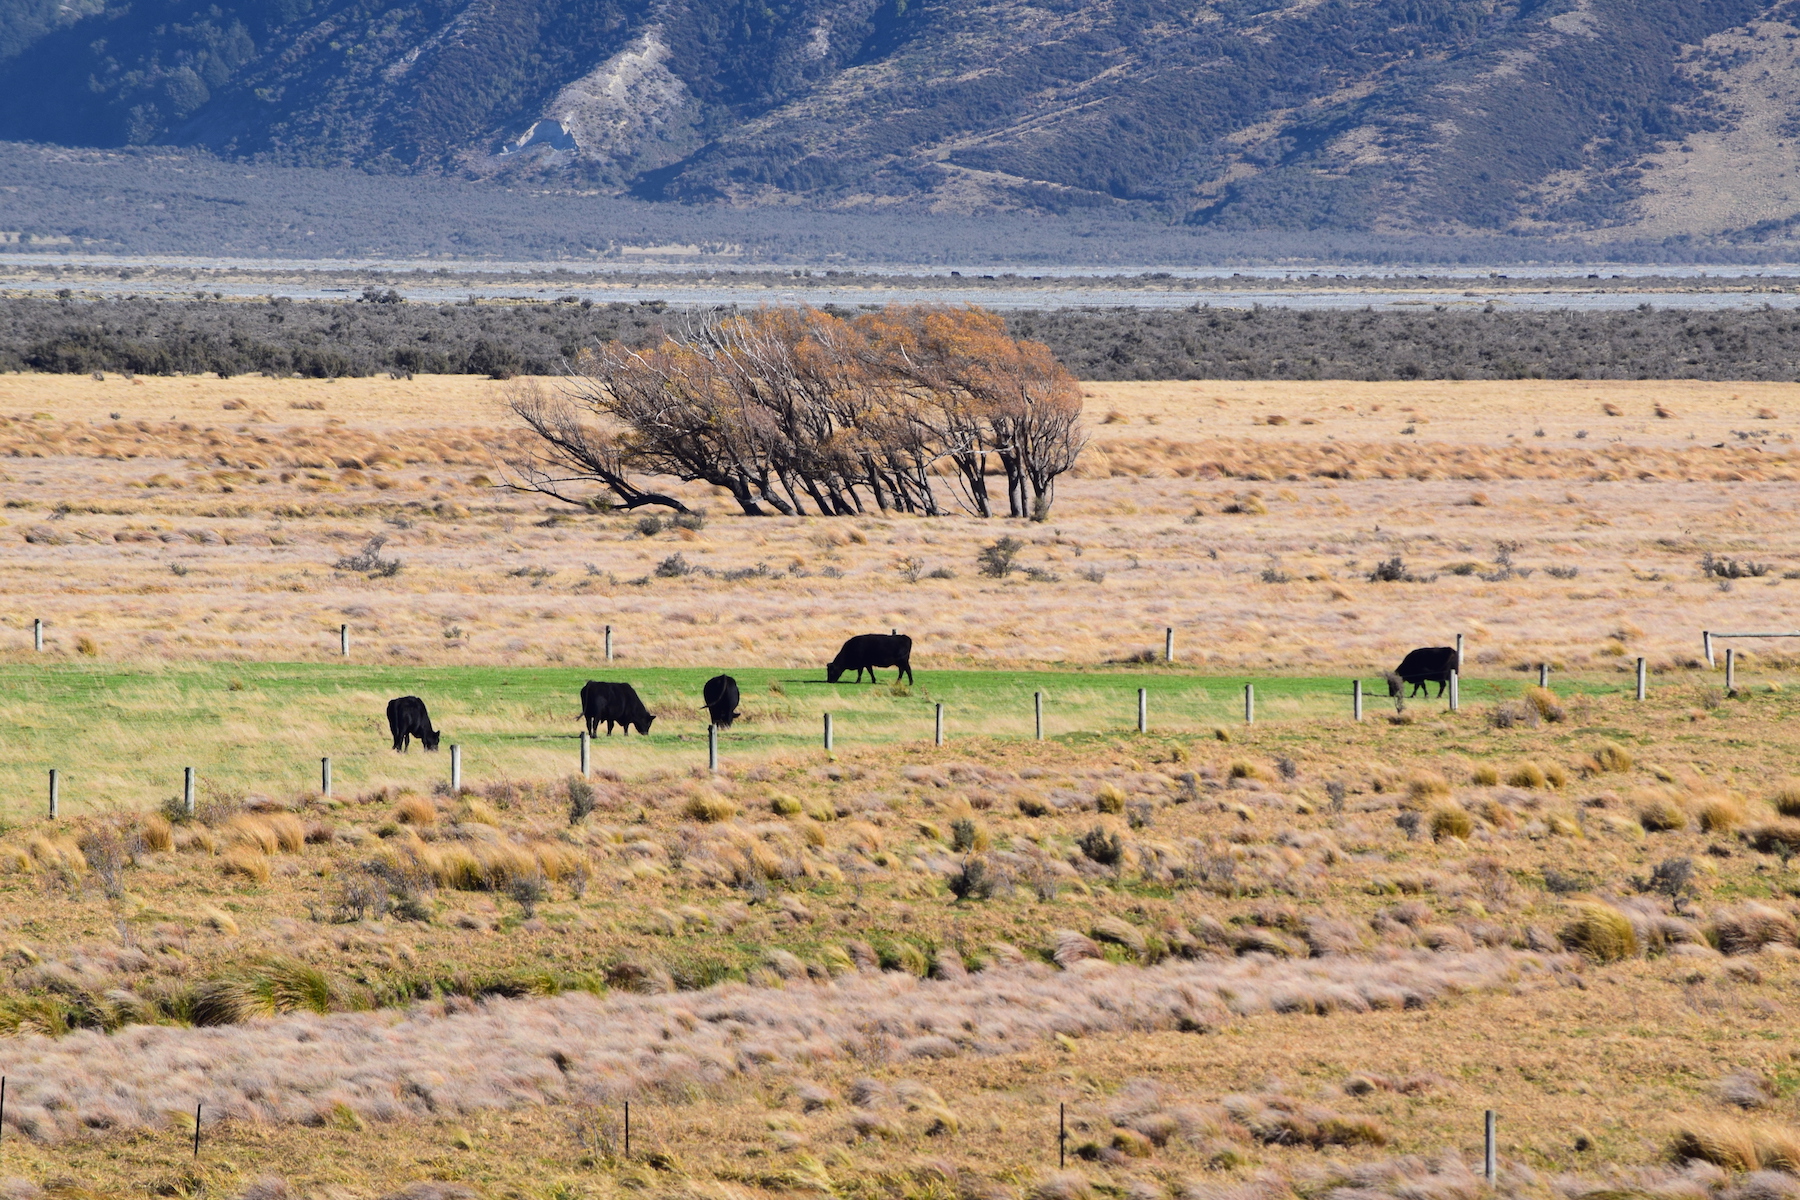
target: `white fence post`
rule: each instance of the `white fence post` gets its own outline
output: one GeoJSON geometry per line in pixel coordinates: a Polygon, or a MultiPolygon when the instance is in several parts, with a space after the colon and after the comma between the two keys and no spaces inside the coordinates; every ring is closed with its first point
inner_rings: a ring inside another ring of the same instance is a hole
{"type": "Polygon", "coordinates": [[[1448,703],[1449,711],[1454,712],[1459,711],[1459,679],[1460,671],[1452,670],[1449,675],[1448,684],[1448,703]]]}
{"type": "Polygon", "coordinates": [[[1043,713],[1043,695],[1042,691],[1036,691],[1034,697],[1035,739],[1042,741],[1044,736],[1043,713]]]}
{"type": "Polygon", "coordinates": [[[1362,683],[1360,679],[1355,679],[1353,683],[1352,695],[1353,711],[1353,720],[1360,723],[1363,719],[1363,696],[1362,683]]]}
{"type": "Polygon", "coordinates": [[[196,783],[195,768],[185,766],[184,771],[183,796],[183,808],[186,815],[193,816],[196,811],[196,783]]]}
{"type": "Polygon", "coordinates": [[[1141,733],[1147,732],[1147,688],[1138,688],[1137,718],[1137,730],[1141,733]]]}
{"type": "Polygon", "coordinates": [[[1255,700],[1254,685],[1247,682],[1245,686],[1244,699],[1245,724],[1250,724],[1254,722],[1255,716],[1255,700]]]}
{"type": "Polygon", "coordinates": [[[1647,695],[1647,665],[1645,657],[1640,656],[1636,660],[1636,700],[1641,701],[1645,700],[1647,695]]]}
{"type": "Polygon", "coordinates": [[[453,794],[460,792],[462,785],[462,761],[461,746],[453,743],[450,747],[450,787],[453,794]]]}
{"type": "Polygon", "coordinates": [[[1736,689],[1735,673],[1736,669],[1736,656],[1735,647],[1727,647],[1725,653],[1725,685],[1727,693],[1735,693],[1736,689]]]}
{"type": "Polygon", "coordinates": [[[939,701],[935,706],[934,737],[934,745],[941,747],[944,743],[944,705],[939,701]]]}
{"type": "Polygon", "coordinates": [[[329,756],[322,756],[321,761],[321,794],[328,799],[332,793],[332,773],[331,760],[329,756]]]}
{"type": "Polygon", "coordinates": [[[52,820],[58,819],[59,813],[59,769],[49,769],[48,817],[52,820]]]}
{"type": "Polygon", "coordinates": [[[823,714],[823,747],[826,752],[832,752],[834,744],[833,733],[833,722],[831,713],[827,712],[823,714]]]}
{"type": "Polygon", "coordinates": [[[585,727],[580,735],[579,772],[583,779],[591,778],[591,738],[585,727]]]}
{"type": "Polygon", "coordinates": [[[609,662],[613,661],[614,656],[613,651],[613,630],[611,624],[604,626],[604,653],[605,661],[609,662]]]}
{"type": "Polygon", "coordinates": [[[350,652],[350,642],[349,627],[347,623],[340,625],[340,655],[344,657],[348,657],[350,652]]]}
{"type": "Polygon", "coordinates": [[[708,723],[708,771],[717,772],[718,768],[718,732],[716,724],[708,723]]]}
{"type": "Polygon", "coordinates": [[[34,650],[40,652],[44,650],[43,627],[43,620],[40,618],[33,621],[34,650]]]}
{"type": "Polygon", "coordinates": [[[1164,662],[1172,662],[1174,658],[1174,631],[1172,627],[1166,627],[1165,633],[1164,662]]]}

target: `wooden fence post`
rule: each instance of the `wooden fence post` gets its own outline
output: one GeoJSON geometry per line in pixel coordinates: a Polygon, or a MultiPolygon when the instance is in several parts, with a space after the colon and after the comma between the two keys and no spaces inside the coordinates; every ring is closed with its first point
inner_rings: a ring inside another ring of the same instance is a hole
{"type": "Polygon", "coordinates": [[[348,657],[350,652],[350,640],[348,623],[340,625],[340,655],[344,657],[348,657]]]}
{"type": "Polygon", "coordinates": [[[332,770],[330,757],[324,755],[321,759],[321,792],[324,797],[330,798],[332,791],[332,770]]]}
{"type": "Polygon", "coordinates": [[[613,627],[609,624],[604,627],[604,655],[605,661],[609,662],[613,661],[614,656],[613,651],[613,627]]]}
{"type": "Polygon", "coordinates": [[[1484,1174],[1486,1183],[1491,1186],[1495,1183],[1497,1174],[1496,1149],[1496,1114],[1494,1110],[1485,1110],[1485,1131],[1484,1174]]]}
{"type": "Polygon", "coordinates": [[[708,771],[713,772],[718,772],[718,732],[716,724],[708,723],[708,771]]]}
{"type": "Polygon", "coordinates": [[[585,728],[580,732],[579,773],[583,779],[591,778],[591,737],[585,728]]]}
{"type": "Polygon", "coordinates": [[[1542,688],[1548,688],[1550,672],[1550,667],[1547,662],[1539,663],[1539,681],[1538,686],[1542,688]]]}
{"type": "Polygon", "coordinates": [[[1709,667],[1715,665],[1712,644],[1712,636],[1710,631],[1703,631],[1702,635],[1703,643],[1703,655],[1709,667]]]}
{"type": "Polygon", "coordinates": [[[44,650],[43,629],[43,622],[41,618],[33,621],[34,650],[40,652],[44,650]]]}
{"type": "Polygon", "coordinates": [[[1727,647],[1725,653],[1725,687],[1728,694],[1735,694],[1736,688],[1735,672],[1736,668],[1736,658],[1735,647],[1727,647]]]}
{"type": "Polygon", "coordinates": [[[193,816],[196,811],[195,785],[196,785],[195,771],[194,767],[184,767],[183,796],[183,809],[186,815],[193,816]]]}
{"type": "Polygon", "coordinates": [[[1164,662],[1172,662],[1174,658],[1174,631],[1172,627],[1166,627],[1165,632],[1164,662]]]}
{"type": "Polygon", "coordinates": [[[1035,740],[1043,740],[1043,695],[1042,691],[1036,691],[1034,696],[1035,740]]]}
{"type": "Polygon", "coordinates": [[[1449,674],[1447,693],[1448,697],[1448,707],[1450,712],[1459,712],[1459,671],[1453,669],[1449,674]]]}

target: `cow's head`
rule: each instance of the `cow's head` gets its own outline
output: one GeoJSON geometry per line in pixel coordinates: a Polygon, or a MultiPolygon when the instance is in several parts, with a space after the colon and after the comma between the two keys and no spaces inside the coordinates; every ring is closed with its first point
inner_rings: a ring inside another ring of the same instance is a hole
{"type": "Polygon", "coordinates": [[[428,730],[420,735],[421,743],[426,751],[436,751],[439,747],[441,731],[428,730]]]}
{"type": "Polygon", "coordinates": [[[1406,682],[1402,676],[1394,672],[1389,672],[1385,675],[1390,697],[1402,697],[1406,687],[1406,682]]]}
{"type": "Polygon", "coordinates": [[[826,666],[828,682],[834,684],[839,681],[845,670],[845,668],[834,662],[826,666]]]}
{"type": "Polygon", "coordinates": [[[642,719],[632,722],[633,726],[640,735],[647,735],[655,719],[655,715],[645,715],[642,719]]]}

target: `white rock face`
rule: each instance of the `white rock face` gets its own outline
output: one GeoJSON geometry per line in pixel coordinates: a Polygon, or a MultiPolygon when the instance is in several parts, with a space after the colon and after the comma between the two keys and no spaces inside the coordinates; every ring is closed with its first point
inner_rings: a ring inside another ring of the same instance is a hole
{"type": "Polygon", "coordinates": [[[662,135],[671,126],[684,124],[695,103],[689,89],[665,65],[670,53],[654,27],[624,50],[602,63],[587,75],[563,88],[548,107],[547,118],[556,121],[583,157],[617,161],[632,158],[645,143],[662,135]]]}

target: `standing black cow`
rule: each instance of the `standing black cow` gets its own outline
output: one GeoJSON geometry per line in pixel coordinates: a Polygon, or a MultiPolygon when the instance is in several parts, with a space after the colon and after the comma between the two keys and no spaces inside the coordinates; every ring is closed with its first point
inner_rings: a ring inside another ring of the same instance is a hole
{"type": "Polygon", "coordinates": [[[1410,696],[1424,692],[1427,682],[1436,682],[1439,686],[1438,696],[1442,696],[1448,684],[1451,672],[1461,670],[1458,655],[1454,647],[1432,647],[1410,650],[1397,669],[1386,676],[1390,697],[1401,699],[1403,687],[1411,686],[1410,696]]]}
{"type": "Polygon", "coordinates": [[[871,682],[876,681],[875,668],[880,667],[897,667],[896,684],[903,674],[909,684],[914,681],[909,659],[913,640],[907,635],[864,634],[851,637],[841,647],[836,657],[826,668],[829,682],[837,683],[845,671],[855,670],[857,682],[861,682],[863,672],[867,669],[871,682]]]}
{"type": "Polygon", "coordinates": [[[601,722],[606,723],[608,736],[612,735],[615,724],[623,727],[627,737],[634,726],[641,735],[647,735],[655,717],[648,712],[632,686],[627,683],[588,681],[580,692],[583,715],[589,735],[593,736],[601,722]]]}
{"type": "Polygon", "coordinates": [[[740,699],[740,693],[736,680],[729,675],[719,675],[708,680],[703,687],[703,701],[710,715],[712,724],[721,729],[729,728],[739,714],[737,710],[740,699]]]}
{"type": "Polygon", "coordinates": [[[393,751],[405,753],[411,737],[418,737],[425,751],[436,751],[439,745],[440,731],[432,729],[426,705],[420,697],[408,695],[390,700],[387,706],[387,718],[393,740],[393,751]]]}

